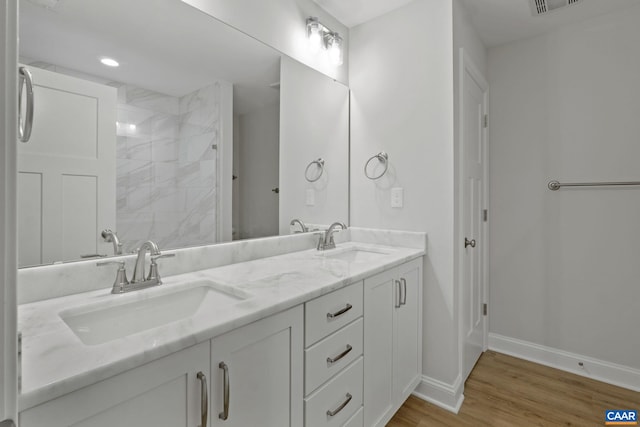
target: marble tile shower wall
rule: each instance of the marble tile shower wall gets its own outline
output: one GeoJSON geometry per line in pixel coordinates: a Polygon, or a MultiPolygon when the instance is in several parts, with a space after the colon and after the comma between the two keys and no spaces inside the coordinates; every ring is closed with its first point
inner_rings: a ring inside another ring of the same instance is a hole
{"type": "Polygon", "coordinates": [[[216,241],[216,200],[217,152],[212,146],[218,143],[220,116],[220,85],[217,83],[181,97],[174,97],[124,84],[109,83],[118,89],[117,162],[117,232],[124,244],[124,250],[128,252],[138,247],[143,242],[151,238],[162,248],[172,248],[195,245],[210,244],[216,241]]]}

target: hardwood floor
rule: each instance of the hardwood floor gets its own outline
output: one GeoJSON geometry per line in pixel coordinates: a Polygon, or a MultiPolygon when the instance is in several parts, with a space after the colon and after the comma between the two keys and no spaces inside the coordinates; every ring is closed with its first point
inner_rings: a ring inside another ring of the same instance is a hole
{"type": "Polygon", "coordinates": [[[467,426],[497,426],[501,427],[538,426],[604,426],[604,413],[606,409],[634,409],[640,411],[640,393],[624,389],[487,350],[481,357],[465,385],[465,399],[458,416],[412,396],[396,414],[386,427],[467,426]]]}

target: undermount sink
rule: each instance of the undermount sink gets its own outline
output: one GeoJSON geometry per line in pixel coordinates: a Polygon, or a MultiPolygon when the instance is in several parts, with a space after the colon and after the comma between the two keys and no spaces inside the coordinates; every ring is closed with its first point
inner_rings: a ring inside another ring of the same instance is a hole
{"type": "Polygon", "coordinates": [[[66,310],[60,313],[61,318],[85,345],[96,345],[192,317],[206,301],[207,310],[225,307],[232,305],[246,299],[248,295],[239,293],[210,281],[204,280],[187,284],[180,290],[161,294],[118,304],[110,305],[114,301],[66,310]]]}
{"type": "Polygon", "coordinates": [[[337,252],[332,252],[332,250],[323,253],[323,258],[337,259],[352,263],[373,261],[389,254],[386,252],[376,251],[367,249],[357,248],[349,248],[344,250],[338,249],[334,250],[337,252]]]}

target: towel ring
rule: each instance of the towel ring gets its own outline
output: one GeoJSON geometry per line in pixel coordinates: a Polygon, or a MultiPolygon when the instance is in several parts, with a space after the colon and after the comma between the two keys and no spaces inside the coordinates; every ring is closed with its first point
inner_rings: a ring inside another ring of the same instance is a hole
{"type": "Polygon", "coordinates": [[[369,158],[364,167],[364,172],[366,177],[372,180],[376,180],[382,177],[387,172],[388,168],[388,154],[385,152],[381,152],[369,158]],[[373,176],[369,175],[368,171],[367,171],[370,164],[375,158],[380,162],[384,163],[384,170],[377,176],[373,176]]]}
{"type": "Polygon", "coordinates": [[[306,168],[305,173],[305,177],[308,182],[314,182],[318,181],[323,174],[324,172],[324,166],[325,162],[323,158],[318,158],[318,159],[311,162],[309,164],[306,168]],[[316,165],[319,170],[319,172],[315,178],[310,178],[309,176],[309,172],[310,168],[314,165],[316,165]]]}

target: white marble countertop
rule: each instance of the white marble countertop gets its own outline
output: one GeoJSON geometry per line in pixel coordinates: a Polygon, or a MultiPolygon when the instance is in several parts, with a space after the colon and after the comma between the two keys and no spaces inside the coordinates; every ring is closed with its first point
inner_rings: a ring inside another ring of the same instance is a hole
{"type": "Polygon", "coordinates": [[[26,409],[183,349],[310,300],[425,254],[426,250],[366,243],[347,242],[339,244],[337,249],[321,252],[312,249],[244,262],[163,278],[163,285],[122,295],[112,295],[109,288],[20,305],[18,311],[18,325],[22,335],[21,385],[20,410],[26,409]],[[79,307],[135,301],[177,291],[188,282],[209,280],[237,295],[243,295],[248,298],[227,307],[212,309],[206,299],[192,317],[96,345],[85,345],[60,317],[60,313],[79,307]],[[372,261],[348,261],[324,256],[337,253],[354,247],[386,253],[372,261]]]}

